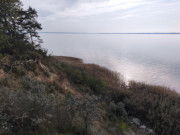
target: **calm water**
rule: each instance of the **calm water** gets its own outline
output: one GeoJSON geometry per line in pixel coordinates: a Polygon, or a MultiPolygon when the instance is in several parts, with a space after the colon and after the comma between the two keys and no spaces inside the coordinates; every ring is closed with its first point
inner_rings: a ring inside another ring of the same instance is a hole
{"type": "Polygon", "coordinates": [[[119,72],[124,75],[126,80],[134,80],[148,83],[152,84],[156,84],[160,85],[167,86],[174,89],[180,93],[180,35],[114,35],[110,34],[105,35],[89,34],[40,34],[44,41],[43,47],[47,48],[52,55],[71,56],[76,57],[83,58],[84,62],[89,63],[95,63],[106,67],[119,72]]]}

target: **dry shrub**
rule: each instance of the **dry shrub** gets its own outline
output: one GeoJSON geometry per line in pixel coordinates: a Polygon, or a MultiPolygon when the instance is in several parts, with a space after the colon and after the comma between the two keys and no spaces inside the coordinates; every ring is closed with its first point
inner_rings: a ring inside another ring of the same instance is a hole
{"type": "Polygon", "coordinates": [[[167,135],[179,135],[180,133],[180,127],[179,129],[180,121],[180,95],[177,93],[167,88],[159,86],[147,85],[143,83],[137,83],[133,81],[129,83],[129,85],[128,92],[129,90],[128,96],[129,96],[125,101],[127,108],[131,115],[138,117],[146,123],[155,130],[158,134],[167,135]]]}
{"type": "Polygon", "coordinates": [[[30,89],[37,90],[35,93],[30,91],[16,90],[11,90],[7,88],[0,88],[0,128],[3,135],[23,135],[25,134],[30,135],[35,133],[35,132],[47,129],[48,132],[53,133],[60,132],[60,133],[64,132],[69,131],[70,127],[71,127],[72,119],[70,113],[68,113],[67,108],[62,104],[61,103],[58,97],[57,97],[52,94],[48,95],[45,91],[44,89],[39,89],[39,91],[36,85],[34,89],[32,85],[30,89]]]}
{"type": "Polygon", "coordinates": [[[51,58],[54,63],[56,63],[56,66],[60,69],[62,69],[62,66],[59,65],[63,64],[67,66],[65,68],[71,67],[74,70],[78,69],[79,71],[84,72],[95,78],[102,78],[110,89],[118,89],[123,87],[124,88],[126,84],[125,83],[124,78],[120,73],[112,71],[104,67],[98,66],[100,65],[92,64],[84,64],[81,59],[70,57],[55,56],[51,58]]]}

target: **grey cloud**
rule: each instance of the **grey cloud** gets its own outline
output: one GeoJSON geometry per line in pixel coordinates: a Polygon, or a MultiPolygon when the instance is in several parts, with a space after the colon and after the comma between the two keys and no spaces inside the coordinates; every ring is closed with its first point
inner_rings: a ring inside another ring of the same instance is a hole
{"type": "Polygon", "coordinates": [[[178,25],[180,21],[180,1],[178,0],[42,0],[22,0],[26,7],[30,5],[35,8],[38,12],[40,16],[40,20],[44,27],[45,31],[88,31],[93,32],[100,31],[109,32],[107,31],[119,32],[123,31],[126,32],[131,31],[135,32],[154,31],[171,31],[180,30],[178,25]]]}

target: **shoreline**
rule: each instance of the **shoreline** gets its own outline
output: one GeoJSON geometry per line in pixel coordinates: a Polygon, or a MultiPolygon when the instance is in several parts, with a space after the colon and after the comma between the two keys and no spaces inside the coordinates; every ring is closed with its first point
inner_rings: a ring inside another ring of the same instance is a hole
{"type": "Polygon", "coordinates": [[[158,84],[149,83],[144,81],[139,81],[131,79],[133,80],[130,80],[126,79],[126,77],[124,75],[117,71],[112,70],[108,68],[104,66],[98,65],[100,64],[88,63],[84,62],[83,58],[81,58],[70,56],[60,56],[54,55],[56,56],[50,56],[56,59],[57,60],[59,60],[71,65],[82,66],[84,65],[88,65],[92,67],[92,65],[96,65],[100,67],[104,68],[108,70],[111,70],[111,71],[119,73],[121,78],[119,79],[123,79],[128,87],[129,82],[134,81],[136,82],[145,84],[151,86],[156,86],[165,88],[177,93],[180,95],[180,90],[174,89],[176,88],[171,88],[170,86],[166,86],[158,84]]]}

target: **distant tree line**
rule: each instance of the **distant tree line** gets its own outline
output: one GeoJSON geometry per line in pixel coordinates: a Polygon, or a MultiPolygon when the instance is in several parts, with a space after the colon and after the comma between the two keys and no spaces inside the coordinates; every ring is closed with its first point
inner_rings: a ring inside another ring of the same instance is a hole
{"type": "Polygon", "coordinates": [[[36,10],[30,7],[26,10],[23,9],[23,5],[21,1],[19,0],[0,0],[0,53],[14,53],[18,51],[20,52],[25,50],[25,44],[27,49],[28,48],[27,45],[29,46],[31,45],[30,49],[31,48],[40,48],[40,44],[42,41],[39,36],[37,31],[40,30],[42,30],[41,24],[37,22],[37,18],[38,16],[36,10]]]}

